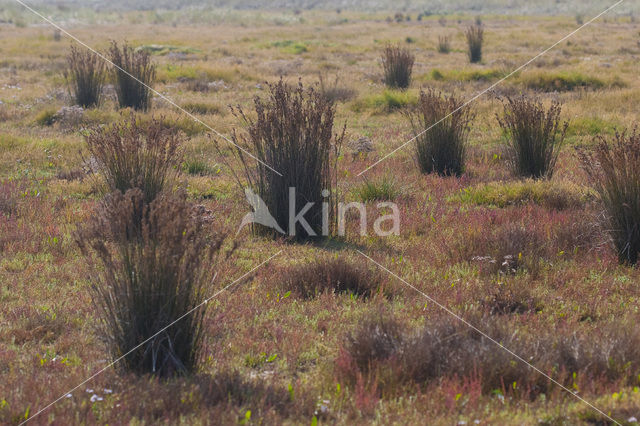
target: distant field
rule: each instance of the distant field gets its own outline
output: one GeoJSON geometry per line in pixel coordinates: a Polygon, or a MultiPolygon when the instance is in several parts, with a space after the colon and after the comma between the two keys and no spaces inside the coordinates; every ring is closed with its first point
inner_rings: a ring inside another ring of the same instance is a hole
{"type": "MultiPolygon", "coordinates": [[[[234,237],[238,225],[249,210],[232,170],[240,170],[229,145],[155,95],[151,109],[142,118],[160,117],[187,137],[181,179],[190,200],[211,211],[216,224],[227,229],[239,246],[219,273],[211,294],[280,250],[284,252],[232,290],[210,301],[201,370],[195,376],[164,381],[108,370],[34,419],[33,424],[611,424],[607,418],[523,365],[496,346],[470,333],[434,304],[358,254],[359,250],[497,339],[621,423],[640,418],[639,269],[619,265],[605,228],[597,225],[601,209],[575,154],[578,147],[592,147],[595,137],[633,126],[640,116],[640,26],[628,3],[578,33],[470,105],[476,114],[470,132],[467,169],[460,178],[420,174],[410,144],[359,178],[357,174],[413,136],[403,110],[415,104],[422,88],[432,87],[467,100],[579,26],[608,2],[590,2],[587,11],[579,1],[399,2],[395,9],[404,16],[396,22],[396,11],[381,2],[323,2],[322,10],[307,10],[312,2],[278,2],[287,11],[248,11],[259,2],[216,2],[216,9],[116,11],[119,6],[142,8],[142,2],[91,2],[91,7],[74,8],[79,1],[44,7],[46,13],[80,39],[103,52],[112,39],[148,50],[157,66],[156,89],[224,135],[242,130],[242,122],[228,106],[239,105],[251,112],[255,96],[266,96],[267,82],[324,83],[340,90],[335,130],[346,122],[348,143],[366,137],[373,142],[366,156],[347,143],[338,162],[338,190],[342,201],[365,201],[374,213],[379,193],[395,202],[401,211],[400,236],[376,237],[369,222],[367,236],[359,236],[357,215],[347,215],[347,235],[317,244],[295,244],[253,236],[247,228],[234,237]],[[518,180],[503,155],[504,138],[495,116],[503,111],[501,96],[525,93],[562,104],[562,120],[568,120],[567,138],[551,181],[518,180]],[[370,296],[327,292],[312,297],[288,286],[319,258],[357,264],[370,274],[363,275],[385,289],[370,296]],[[384,88],[380,56],[383,48],[393,42],[409,49],[415,55],[413,82],[406,92],[384,88]],[[359,364],[352,345],[358,336],[393,340],[389,345],[400,351],[378,363],[359,364]],[[464,30],[480,16],[485,30],[483,61],[469,65],[464,30]],[[395,329],[365,328],[370,321],[395,318],[395,329]],[[437,53],[438,37],[449,36],[452,51],[437,53]],[[433,340],[415,341],[425,328],[433,340]]],[[[131,112],[117,110],[113,81],[107,81],[105,102],[84,111],[78,120],[58,115],[61,108],[72,104],[62,74],[71,41],[64,36],[56,42],[53,30],[16,6],[0,2],[0,423],[17,424],[107,364],[108,355],[95,330],[98,321],[88,290],[92,277],[72,234],[90,218],[101,197],[87,163],[84,135],[87,128],[117,122],[131,112]]]]}

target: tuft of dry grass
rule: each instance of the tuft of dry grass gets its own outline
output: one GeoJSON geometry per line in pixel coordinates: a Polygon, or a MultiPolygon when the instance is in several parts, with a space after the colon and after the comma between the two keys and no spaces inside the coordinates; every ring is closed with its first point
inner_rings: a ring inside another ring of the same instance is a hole
{"type": "Polygon", "coordinates": [[[183,194],[178,196],[163,195],[146,204],[144,192],[136,188],[108,195],[100,205],[96,214],[76,236],[77,242],[92,266],[91,291],[92,301],[101,319],[100,332],[114,360],[126,355],[118,365],[125,370],[140,374],[150,373],[161,377],[194,372],[201,353],[206,305],[202,306],[213,274],[211,266],[222,242],[222,236],[207,232],[205,220],[183,194]]]}
{"type": "Polygon", "coordinates": [[[384,82],[388,88],[406,89],[410,86],[413,67],[415,61],[415,57],[408,48],[402,48],[399,46],[393,46],[389,45],[385,47],[382,56],[382,62],[384,74],[384,82]]]}
{"type": "MultiPolygon", "coordinates": [[[[337,218],[337,172],[336,165],[346,129],[334,135],[335,105],[319,92],[311,88],[305,90],[301,82],[296,86],[287,85],[282,79],[277,83],[269,85],[268,99],[254,98],[254,106],[257,119],[252,119],[239,107],[233,109],[233,113],[243,121],[246,127],[246,134],[241,136],[235,130],[232,136],[234,142],[245,147],[263,163],[247,157],[241,149],[236,150],[244,167],[246,185],[252,188],[262,199],[280,227],[297,240],[303,240],[327,234],[332,224],[322,222],[322,204],[327,203],[330,212],[334,212],[333,223],[337,218]],[[308,230],[299,221],[293,230],[290,226],[290,202],[294,203],[297,212],[309,203],[314,203],[304,216],[309,226],[308,230]],[[295,189],[295,198],[290,200],[291,188],[295,189]],[[279,172],[280,176],[264,165],[266,164],[279,172]]],[[[275,230],[256,224],[254,231],[264,235],[277,235],[275,230]]]]}
{"type": "Polygon", "coordinates": [[[568,122],[560,123],[560,116],[562,108],[559,103],[553,102],[549,108],[545,108],[541,102],[522,95],[518,97],[507,97],[503,104],[504,112],[502,117],[497,116],[500,125],[507,138],[506,148],[508,157],[516,174],[523,177],[538,178],[548,178],[552,177],[561,147],[564,141],[568,126],[568,122]]]}
{"type": "Polygon", "coordinates": [[[162,119],[152,119],[145,124],[132,113],[128,120],[112,124],[106,127],[94,127],[84,136],[90,156],[89,162],[94,162],[107,188],[107,193],[118,190],[123,193],[132,188],[139,188],[144,195],[145,202],[149,203],[162,191],[170,188],[178,172],[182,157],[181,147],[183,139],[176,130],[166,126],[162,119]]]}
{"type": "Polygon", "coordinates": [[[484,30],[482,26],[476,24],[468,27],[465,33],[468,45],[468,51],[469,61],[472,63],[479,63],[482,59],[482,50],[484,38],[484,30]]]}
{"type": "Polygon", "coordinates": [[[474,116],[469,107],[462,107],[463,101],[453,96],[444,96],[433,88],[426,91],[422,90],[417,105],[405,114],[411,125],[415,141],[415,159],[422,173],[436,173],[446,176],[451,175],[460,176],[464,170],[466,148],[470,125],[474,116]]]}
{"type": "Polygon", "coordinates": [[[640,250],[640,134],[636,126],[630,133],[616,131],[615,135],[611,138],[600,136],[593,152],[580,151],[582,165],[599,195],[605,210],[608,228],[617,251],[619,261],[623,263],[636,264],[640,250]]]}
{"type": "Polygon", "coordinates": [[[63,74],[68,86],[69,92],[76,104],[84,108],[92,107],[99,104],[106,75],[104,61],[88,49],[80,48],[73,45],[70,48],[70,52],[66,58],[67,64],[63,74]]]}
{"type": "Polygon", "coordinates": [[[145,50],[136,50],[125,43],[121,49],[116,42],[113,40],[109,52],[109,60],[119,68],[115,69],[116,92],[119,104],[122,109],[128,107],[138,110],[147,111],[151,105],[152,94],[149,88],[153,85],[156,75],[156,67],[151,60],[150,54],[145,50]]]}

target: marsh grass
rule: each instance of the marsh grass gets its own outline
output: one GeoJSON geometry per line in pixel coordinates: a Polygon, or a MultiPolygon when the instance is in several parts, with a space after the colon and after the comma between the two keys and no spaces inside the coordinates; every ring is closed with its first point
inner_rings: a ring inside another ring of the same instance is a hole
{"type": "Polygon", "coordinates": [[[68,88],[70,94],[76,104],[84,108],[92,107],[99,104],[106,75],[104,61],[91,51],[83,48],[82,49],[72,45],[69,53],[66,59],[67,64],[63,72],[68,88]]]}
{"type": "Polygon", "coordinates": [[[437,50],[439,53],[446,54],[450,53],[451,49],[450,41],[450,37],[446,36],[439,36],[438,39],[437,50]]]}
{"type": "Polygon", "coordinates": [[[413,67],[415,60],[415,56],[411,53],[409,49],[398,46],[393,46],[389,45],[385,47],[382,56],[382,62],[384,74],[384,82],[387,87],[391,88],[406,89],[410,86],[413,67]]]}
{"type": "Polygon", "coordinates": [[[149,203],[164,190],[170,188],[177,174],[182,157],[181,147],[183,139],[175,129],[166,126],[162,119],[153,119],[144,123],[132,114],[129,119],[103,127],[94,127],[85,135],[90,161],[95,163],[108,192],[119,191],[123,193],[132,188],[139,188],[143,193],[145,202],[149,203]]]}
{"type": "Polygon", "coordinates": [[[118,102],[121,108],[129,107],[138,110],[146,111],[150,108],[152,95],[149,88],[153,85],[156,75],[156,66],[152,63],[150,54],[144,50],[134,50],[131,46],[124,44],[121,49],[116,42],[113,40],[109,52],[109,57],[112,63],[119,67],[115,69],[115,85],[118,102]]]}
{"type": "Polygon", "coordinates": [[[636,264],[640,250],[640,135],[636,126],[630,133],[616,131],[613,137],[600,136],[593,152],[580,151],[580,155],[583,167],[588,174],[592,183],[599,195],[605,210],[609,231],[621,263],[636,264]]]}
{"type": "MultiPolygon", "coordinates": [[[[301,82],[296,86],[287,85],[282,79],[277,83],[269,85],[269,96],[265,99],[256,96],[254,104],[256,118],[251,118],[239,107],[233,108],[233,113],[242,120],[246,127],[246,133],[241,135],[234,131],[232,137],[234,142],[245,147],[263,162],[282,174],[278,175],[264,165],[246,156],[240,149],[236,151],[244,167],[244,182],[238,179],[241,186],[249,186],[260,196],[281,228],[298,241],[323,235],[322,203],[327,203],[329,210],[333,215],[327,227],[335,226],[337,215],[337,177],[336,164],[345,133],[345,128],[334,136],[335,105],[314,88],[305,89],[301,82]],[[289,229],[290,188],[295,188],[295,204],[297,213],[309,202],[314,203],[304,216],[311,229],[306,229],[298,222],[295,229],[289,229]],[[322,196],[323,190],[329,191],[326,197],[322,196]]],[[[275,236],[275,230],[255,224],[254,229],[258,234],[275,236]]]]}
{"type": "Polygon", "coordinates": [[[484,38],[484,30],[482,26],[477,24],[467,28],[465,35],[467,40],[468,48],[468,55],[470,63],[479,63],[482,59],[482,50],[484,38]]]}
{"type": "Polygon", "coordinates": [[[194,372],[201,352],[206,305],[201,306],[212,279],[211,266],[215,255],[220,249],[222,238],[205,229],[205,221],[184,195],[174,196],[166,194],[155,199],[148,204],[142,191],[136,188],[123,193],[115,192],[107,196],[92,219],[76,236],[79,246],[92,265],[91,294],[94,306],[101,319],[100,333],[114,359],[127,354],[118,365],[124,370],[140,374],[149,373],[163,377],[194,372]]]}
{"type": "Polygon", "coordinates": [[[415,140],[415,159],[422,173],[437,173],[444,176],[454,175],[459,176],[463,173],[464,169],[467,140],[471,122],[474,116],[468,107],[463,107],[463,101],[452,95],[448,97],[433,89],[421,91],[417,106],[405,113],[411,126],[415,140]]]}
{"type": "Polygon", "coordinates": [[[548,109],[539,101],[530,99],[523,95],[519,97],[507,97],[503,104],[504,112],[502,117],[497,116],[498,121],[506,137],[506,145],[507,155],[514,171],[518,176],[532,178],[548,178],[552,177],[560,150],[568,128],[568,122],[560,123],[561,105],[554,101],[548,109]]]}

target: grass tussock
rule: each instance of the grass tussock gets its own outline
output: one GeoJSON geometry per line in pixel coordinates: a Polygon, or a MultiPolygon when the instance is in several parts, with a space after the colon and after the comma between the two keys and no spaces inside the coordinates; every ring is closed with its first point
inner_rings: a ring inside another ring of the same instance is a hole
{"type": "Polygon", "coordinates": [[[616,132],[613,137],[600,137],[593,152],[581,151],[581,158],[583,167],[589,175],[591,182],[598,193],[603,204],[610,233],[618,255],[619,262],[636,265],[640,251],[640,134],[635,127],[631,132],[616,132]]]}
{"type": "Polygon", "coordinates": [[[382,56],[382,62],[384,74],[384,82],[387,87],[394,89],[405,89],[410,86],[413,67],[415,60],[414,56],[409,49],[398,46],[393,46],[389,45],[385,47],[382,56]]]}
{"type": "Polygon", "coordinates": [[[85,135],[85,139],[90,157],[88,161],[94,162],[108,192],[119,191],[123,193],[132,188],[139,188],[143,193],[145,202],[149,203],[154,199],[164,190],[170,188],[182,158],[181,146],[184,139],[175,130],[165,125],[162,120],[153,118],[147,124],[138,119],[132,114],[128,120],[112,124],[106,127],[95,127],[85,135]]]}
{"type": "Polygon", "coordinates": [[[463,203],[470,203],[481,205],[495,206],[501,208],[532,203],[551,209],[560,210],[583,207],[586,203],[593,199],[593,193],[586,188],[566,181],[556,182],[527,179],[522,181],[504,182],[493,182],[461,190],[460,199],[463,203]]]}
{"type": "Polygon", "coordinates": [[[121,49],[116,42],[113,40],[109,52],[109,58],[113,64],[117,67],[115,71],[115,85],[118,102],[121,108],[125,108],[129,107],[138,110],[147,111],[151,105],[152,94],[150,88],[153,84],[156,76],[156,66],[152,62],[150,54],[144,50],[136,50],[125,43],[121,49]]]}
{"type": "Polygon", "coordinates": [[[479,63],[482,59],[482,50],[484,38],[484,28],[480,25],[474,25],[467,28],[465,35],[467,40],[468,48],[468,55],[470,63],[479,63]]]}
{"type": "Polygon", "coordinates": [[[451,49],[450,41],[450,37],[446,36],[439,36],[438,39],[437,47],[437,51],[442,54],[446,54],[450,53],[451,49]]]}
{"type": "Polygon", "coordinates": [[[94,305],[102,321],[100,331],[111,354],[114,359],[126,354],[142,342],[150,340],[130,353],[119,363],[125,370],[140,374],[148,373],[164,377],[194,371],[200,356],[203,334],[203,322],[206,310],[204,305],[182,319],[182,317],[204,301],[211,279],[211,265],[223,239],[205,229],[205,220],[183,196],[163,195],[146,204],[144,192],[136,188],[123,193],[115,192],[106,197],[95,215],[77,236],[78,244],[87,258],[92,261],[91,295],[94,305]]]}
{"type": "MultiPolygon", "coordinates": [[[[498,394],[531,401],[540,395],[555,391],[557,385],[515,358],[486,337],[453,318],[430,318],[422,329],[411,329],[394,319],[378,314],[367,317],[355,331],[348,335],[336,364],[337,378],[353,385],[364,382],[382,397],[396,395],[405,387],[425,389],[430,385],[446,380],[470,380],[480,394],[498,394]]],[[[640,370],[639,355],[640,333],[632,327],[620,327],[617,323],[603,324],[596,330],[573,331],[569,329],[529,329],[522,327],[514,334],[509,322],[500,316],[487,316],[469,320],[493,339],[518,354],[525,354],[529,362],[566,386],[584,390],[601,389],[622,384],[637,384],[637,375],[640,370]]]]}
{"type": "MultiPolygon", "coordinates": [[[[288,235],[298,240],[316,237],[330,232],[331,223],[322,223],[322,203],[328,203],[330,212],[337,212],[337,178],[336,164],[346,129],[334,135],[335,105],[313,88],[305,89],[301,82],[296,86],[287,85],[282,79],[277,83],[269,85],[269,95],[266,100],[256,96],[254,103],[256,118],[251,118],[239,107],[233,109],[233,113],[245,123],[246,131],[243,135],[233,132],[232,140],[257,156],[264,163],[259,163],[249,158],[240,149],[236,151],[244,166],[246,184],[259,195],[278,224],[288,235]],[[289,221],[291,187],[296,190],[293,201],[297,212],[309,203],[314,203],[304,214],[308,227],[299,222],[292,228],[289,221]],[[273,172],[265,164],[278,171],[282,176],[273,172]]],[[[276,236],[275,230],[255,224],[254,231],[260,234],[276,236]]]]}
{"type": "Polygon", "coordinates": [[[503,103],[504,111],[502,117],[498,116],[498,121],[506,137],[506,145],[507,155],[515,173],[520,177],[543,178],[550,178],[553,174],[557,159],[567,131],[568,123],[560,124],[561,105],[554,101],[549,108],[545,108],[540,101],[529,99],[523,95],[519,97],[510,97],[503,103]]]}
{"type": "Polygon", "coordinates": [[[284,269],[277,275],[278,287],[283,293],[290,291],[299,298],[310,299],[325,293],[348,294],[364,298],[368,298],[382,291],[379,277],[365,265],[358,265],[344,259],[331,258],[318,260],[310,263],[292,266],[284,269]]]}
{"type": "Polygon", "coordinates": [[[415,158],[421,173],[436,173],[446,176],[453,175],[458,176],[462,174],[464,169],[467,139],[473,115],[469,107],[463,107],[463,101],[452,95],[447,97],[432,89],[421,91],[417,106],[406,113],[415,138],[415,158]]]}
{"type": "Polygon", "coordinates": [[[63,72],[68,88],[70,94],[76,104],[84,108],[92,107],[99,104],[106,75],[104,61],[95,54],[87,49],[77,47],[72,45],[69,53],[66,59],[67,64],[63,72]]]}

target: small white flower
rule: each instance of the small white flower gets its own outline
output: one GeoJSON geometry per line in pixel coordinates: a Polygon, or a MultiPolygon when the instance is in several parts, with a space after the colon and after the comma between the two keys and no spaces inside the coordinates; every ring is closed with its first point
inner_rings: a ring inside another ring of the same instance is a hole
{"type": "Polygon", "coordinates": [[[626,420],[630,423],[636,423],[638,422],[636,417],[633,417],[633,416],[627,419],[629,420],[626,420]]]}
{"type": "Polygon", "coordinates": [[[87,388],[86,391],[88,393],[94,393],[94,390],[89,388],[87,388]]]}
{"type": "Polygon", "coordinates": [[[73,394],[69,393],[64,397],[69,398],[73,397],[72,396],[72,395],[73,394]]]}
{"type": "Polygon", "coordinates": [[[90,399],[91,402],[102,401],[103,399],[103,398],[96,394],[94,394],[90,399]]]}
{"type": "Polygon", "coordinates": [[[105,388],[104,391],[106,394],[111,394],[113,391],[110,389],[105,388]]]}

